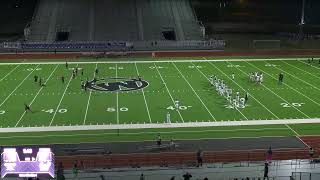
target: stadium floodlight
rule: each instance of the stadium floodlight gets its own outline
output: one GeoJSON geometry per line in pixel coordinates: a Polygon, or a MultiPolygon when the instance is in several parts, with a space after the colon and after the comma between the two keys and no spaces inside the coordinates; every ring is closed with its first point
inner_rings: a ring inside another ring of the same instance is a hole
{"type": "Polygon", "coordinates": [[[305,0],[302,0],[302,5],[301,14],[300,25],[304,25],[305,23],[305,0]]]}

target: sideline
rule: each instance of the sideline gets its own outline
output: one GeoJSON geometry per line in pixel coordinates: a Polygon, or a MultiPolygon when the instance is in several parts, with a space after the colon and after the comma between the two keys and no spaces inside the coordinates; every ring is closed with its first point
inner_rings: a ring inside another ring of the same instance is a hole
{"type": "Polygon", "coordinates": [[[32,127],[18,127],[14,128],[12,127],[4,128],[0,128],[0,133],[19,132],[39,132],[62,131],[70,131],[93,130],[110,130],[137,129],[154,128],[158,129],[165,128],[176,128],[199,127],[208,127],[231,126],[235,126],[258,125],[280,125],[301,124],[320,123],[320,118],[316,118],[312,119],[293,119],[271,120],[257,120],[235,121],[231,121],[209,122],[196,122],[174,123],[163,123],[153,124],[155,123],[147,124],[121,124],[99,125],[86,125],[54,126],[32,127]]]}
{"type": "MultiPolygon", "coordinates": [[[[247,58],[249,59],[243,58],[237,58],[235,59],[192,59],[186,60],[180,59],[182,60],[177,59],[173,60],[168,59],[166,60],[153,60],[133,61],[79,61],[68,61],[68,64],[112,64],[119,63],[117,64],[130,63],[165,63],[172,62],[176,63],[183,62],[181,63],[190,62],[216,62],[237,61],[241,62],[246,61],[273,61],[277,60],[281,61],[292,60],[299,61],[303,60],[307,60],[309,58],[269,58],[271,59],[261,58],[253,59],[247,58]]],[[[1,63],[0,61],[0,66],[3,65],[15,65],[20,64],[24,65],[37,64],[65,64],[65,61],[56,62],[52,61],[54,62],[23,62],[5,63],[1,63]]],[[[126,58],[129,59],[131,58],[126,58]]]]}

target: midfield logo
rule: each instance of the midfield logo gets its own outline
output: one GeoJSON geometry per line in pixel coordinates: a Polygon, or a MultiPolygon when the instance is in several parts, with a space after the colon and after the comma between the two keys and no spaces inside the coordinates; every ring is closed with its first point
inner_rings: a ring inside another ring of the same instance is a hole
{"type": "Polygon", "coordinates": [[[117,77],[119,78],[111,77],[113,78],[100,79],[89,81],[88,86],[88,88],[97,91],[109,91],[113,92],[118,91],[132,91],[142,89],[148,86],[149,84],[148,82],[142,79],[134,78],[125,78],[117,77]]]}

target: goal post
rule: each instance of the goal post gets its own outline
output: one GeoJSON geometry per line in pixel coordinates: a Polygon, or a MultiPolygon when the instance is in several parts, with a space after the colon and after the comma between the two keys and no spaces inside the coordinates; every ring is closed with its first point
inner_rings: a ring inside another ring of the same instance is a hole
{"type": "Polygon", "coordinates": [[[280,49],[281,45],[281,40],[253,40],[253,47],[256,49],[280,49]]]}

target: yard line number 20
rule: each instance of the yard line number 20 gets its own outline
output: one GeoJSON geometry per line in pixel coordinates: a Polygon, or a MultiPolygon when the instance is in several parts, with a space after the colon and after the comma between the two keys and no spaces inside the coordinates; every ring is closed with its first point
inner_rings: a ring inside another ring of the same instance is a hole
{"type": "Polygon", "coordinates": [[[284,108],[299,107],[300,107],[306,103],[281,103],[280,105],[284,108]]]}

